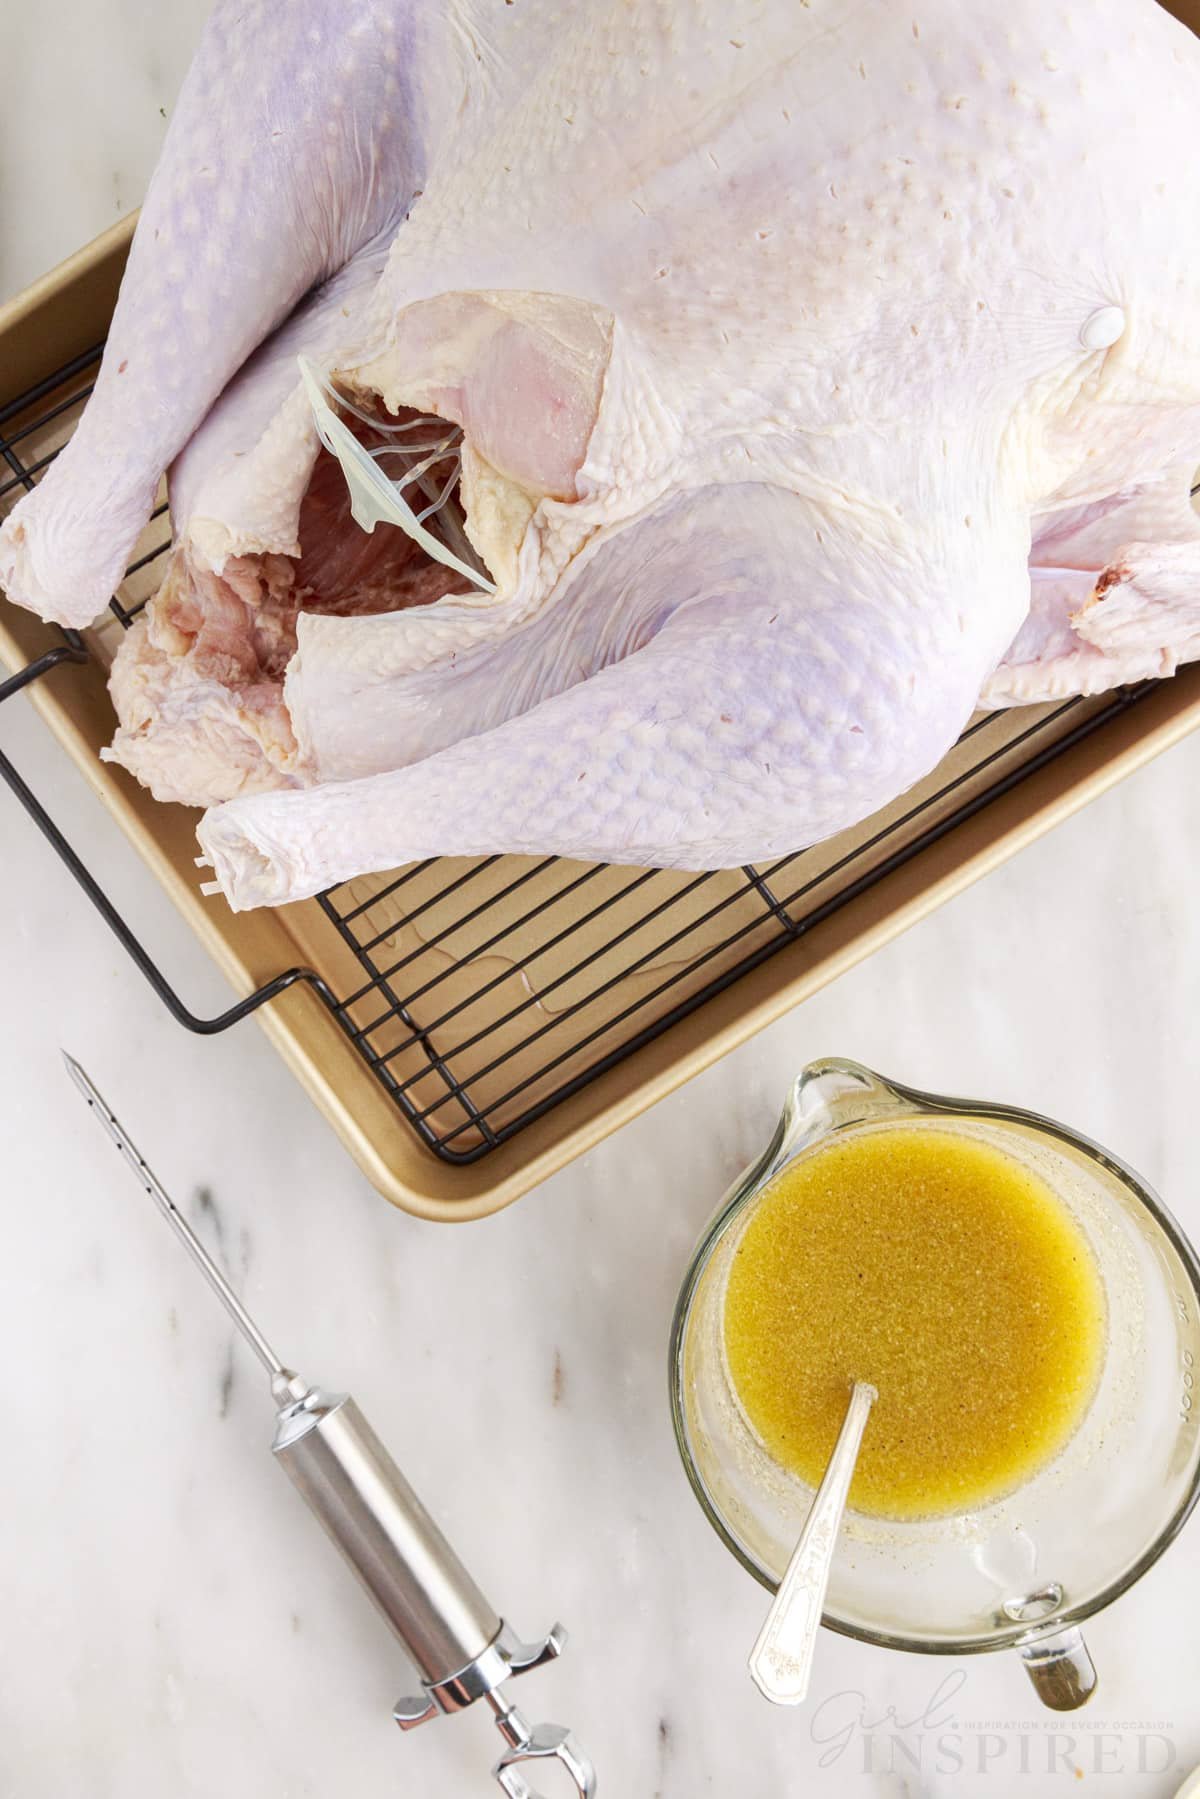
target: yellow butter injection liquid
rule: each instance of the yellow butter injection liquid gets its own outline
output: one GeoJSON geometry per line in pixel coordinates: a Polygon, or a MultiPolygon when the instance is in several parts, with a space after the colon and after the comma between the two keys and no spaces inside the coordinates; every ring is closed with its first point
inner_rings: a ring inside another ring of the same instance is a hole
{"type": "Polygon", "coordinates": [[[797,1160],[766,1189],[742,1234],[729,1273],[724,1310],[725,1347],[731,1379],[751,1425],[774,1459],[815,1485],[830,1457],[855,1378],[872,1382],[880,1394],[866,1431],[850,1496],[853,1508],[904,1519],[977,1507],[1021,1485],[1062,1447],[1080,1422],[1098,1382],[1106,1330],[1103,1281],[1082,1229],[1049,1185],[1033,1171],[990,1145],[949,1129],[899,1125],[864,1130],[797,1160]]]}

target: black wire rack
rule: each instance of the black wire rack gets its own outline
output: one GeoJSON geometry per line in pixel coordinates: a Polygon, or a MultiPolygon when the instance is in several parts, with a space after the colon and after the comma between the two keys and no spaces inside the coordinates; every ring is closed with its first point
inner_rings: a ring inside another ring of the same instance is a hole
{"type": "MultiPolygon", "coordinates": [[[[473,1163],[809,931],[1138,700],[1141,688],[1018,714],[989,714],[974,721],[937,775],[855,835],[760,867],[698,875],[496,857],[426,862],[331,889],[314,902],[357,970],[357,981],[340,994],[312,967],[290,967],[217,1017],[200,1017],[189,1009],[9,759],[0,752],[0,773],[177,1020],[195,1033],[221,1033],[298,983],[312,987],[427,1148],[448,1163],[473,1163]]],[[[69,435],[94,382],[99,345],[0,409],[0,517],[37,482],[69,435]]],[[[0,703],[52,674],[57,665],[105,655],[104,634],[124,631],[158,584],[169,539],[163,502],[100,631],[61,633],[61,642],[0,684],[0,703]]]]}

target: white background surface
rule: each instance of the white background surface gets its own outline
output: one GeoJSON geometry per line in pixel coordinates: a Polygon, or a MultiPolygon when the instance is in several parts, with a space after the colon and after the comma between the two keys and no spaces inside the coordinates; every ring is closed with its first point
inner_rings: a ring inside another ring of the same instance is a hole
{"type": "MultiPolygon", "coordinates": [[[[1200,1755],[1200,1524],[1088,1634],[1102,1689],[1079,1721],[1040,1714],[1012,1657],[945,1663],[822,1638],[815,1688],[818,1735],[860,1713],[869,1721],[822,1770],[811,1712],[776,1714],[752,1692],[743,1667],[764,1603],[695,1510],[675,1458],[665,1404],[664,1357],[671,1302],[691,1243],[728,1180],[762,1145],[792,1072],[813,1055],[845,1052],[917,1085],[1008,1099],[1065,1118],[1133,1161],[1200,1236],[1196,1006],[1200,996],[1200,739],[1177,749],[504,1215],[456,1230],[397,1215],[362,1180],[251,1023],[214,1042],[190,1038],[169,1020],[26,820],[0,793],[0,1086],[4,1238],[0,1270],[0,1796],[4,1799],[385,1799],[465,1799],[488,1792],[494,1732],[474,1714],[401,1738],[388,1714],[407,1677],[392,1643],[269,1461],[269,1407],[252,1363],[66,1083],[57,1048],[77,1053],[221,1253],[275,1339],[321,1379],[353,1389],[489,1593],[527,1636],[564,1617],[574,1637],[564,1661],[526,1684],[528,1708],[572,1723],[597,1760],[607,1799],[792,1799],[792,1795],[1040,1795],[1075,1791],[1164,1799],[1200,1755]]],[[[137,203],[204,10],[198,0],[163,8],[131,0],[55,0],[4,14],[4,101],[0,109],[0,294],[12,291],[137,203]]],[[[22,703],[0,712],[0,744],[53,803],[198,1010],[224,1004],[220,981],[22,703]]]]}

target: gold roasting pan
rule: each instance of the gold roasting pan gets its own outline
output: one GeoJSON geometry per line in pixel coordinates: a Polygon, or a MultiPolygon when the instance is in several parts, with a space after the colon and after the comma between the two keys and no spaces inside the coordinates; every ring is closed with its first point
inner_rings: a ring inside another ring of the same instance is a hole
{"type": "MultiPolygon", "coordinates": [[[[765,870],[690,876],[505,858],[428,864],[351,883],[320,900],[242,916],[199,892],[193,813],[155,802],[122,771],[97,759],[115,726],[104,673],[123,624],[115,615],[86,635],[87,659],[59,661],[24,690],[242,997],[301,964],[324,979],[326,997],[302,979],[256,1010],[263,1028],[372,1182],[389,1201],[432,1219],[470,1219],[501,1208],[1191,730],[1200,720],[1200,664],[1146,690],[979,718],[933,777],[857,831],[765,870]]],[[[93,375],[133,231],[127,218],[0,310],[0,516],[72,430],[93,375]]],[[[62,634],[0,598],[0,658],[18,672],[65,641],[62,634]]],[[[160,579],[167,532],[161,512],[149,527],[116,603],[127,617],[160,579]]]]}

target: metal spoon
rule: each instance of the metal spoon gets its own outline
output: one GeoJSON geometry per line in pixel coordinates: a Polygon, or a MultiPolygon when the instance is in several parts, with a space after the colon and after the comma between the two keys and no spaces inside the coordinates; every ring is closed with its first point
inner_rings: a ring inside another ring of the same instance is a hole
{"type": "Polygon", "coordinates": [[[806,1698],[816,1637],[820,1622],[836,1543],[864,1431],[877,1391],[870,1383],[856,1382],[831,1460],[826,1469],[762,1629],[749,1658],[750,1675],[763,1695],[775,1704],[797,1705],[806,1698]]]}

